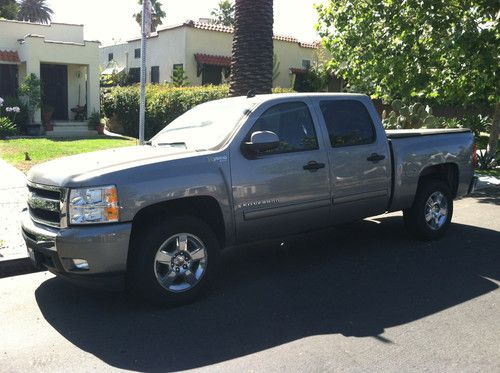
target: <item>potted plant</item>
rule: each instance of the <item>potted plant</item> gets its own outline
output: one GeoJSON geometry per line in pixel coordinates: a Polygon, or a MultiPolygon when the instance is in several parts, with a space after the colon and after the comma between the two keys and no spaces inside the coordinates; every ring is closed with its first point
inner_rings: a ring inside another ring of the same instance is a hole
{"type": "Polygon", "coordinates": [[[51,121],[52,116],[55,108],[47,104],[42,105],[42,114],[43,124],[44,126],[46,131],[53,131],[53,124],[51,121]]]}
{"type": "Polygon", "coordinates": [[[88,126],[90,130],[96,130],[98,134],[104,134],[104,125],[101,121],[101,116],[99,112],[93,111],[90,115],[88,119],[88,126]]]}

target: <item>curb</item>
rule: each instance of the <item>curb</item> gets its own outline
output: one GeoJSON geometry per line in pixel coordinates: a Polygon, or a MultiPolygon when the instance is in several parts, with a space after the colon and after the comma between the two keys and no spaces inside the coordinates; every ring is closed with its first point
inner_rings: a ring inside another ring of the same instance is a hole
{"type": "Polygon", "coordinates": [[[13,259],[0,261],[0,278],[37,272],[42,271],[39,269],[37,269],[29,258],[19,258],[17,259],[13,259]]]}

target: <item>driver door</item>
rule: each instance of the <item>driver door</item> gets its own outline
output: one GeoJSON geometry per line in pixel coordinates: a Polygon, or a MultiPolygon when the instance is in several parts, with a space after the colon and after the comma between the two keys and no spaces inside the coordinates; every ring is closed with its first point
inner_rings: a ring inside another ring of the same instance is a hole
{"type": "Polygon", "coordinates": [[[238,143],[231,150],[231,163],[233,206],[235,219],[237,240],[241,243],[273,238],[320,228],[328,224],[330,209],[330,189],[328,155],[322,143],[318,138],[319,129],[312,116],[308,104],[304,101],[281,102],[261,110],[261,114],[242,129],[247,134],[243,141],[249,141],[251,134],[257,131],[271,131],[277,134],[280,140],[279,146],[275,149],[252,156],[245,155],[238,143]]]}

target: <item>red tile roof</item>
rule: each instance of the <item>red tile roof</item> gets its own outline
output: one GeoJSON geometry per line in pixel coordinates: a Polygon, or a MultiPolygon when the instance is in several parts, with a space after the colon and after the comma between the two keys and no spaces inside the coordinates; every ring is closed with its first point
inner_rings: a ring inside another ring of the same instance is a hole
{"type": "Polygon", "coordinates": [[[17,51],[1,50],[0,51],[0,61],[5,62],[9,62],[18,63],[20,62],[19,58],[18,53],[17,51]]]}
{"type": "MultiPolygon", "coordinates": [[[[229,33],[233,33],[233,27],[212,23],[200,22],[196,22],[192,20],[189,20],[185,22],[184,21],[183,26],[191,27],[203,30],[213,31],[220,32],[229,33]]],[[[304,43],[300,42],[297,38],[289,36],[278,35],[274,35],[273,39],[280,41],[292,42],[297,43],[302,47],[307,48],[314,48],[314,49],[318,48],[318,43],[304,43]]]]}
{"type": "Polygon", "coordinates": [[[202,64],[220,66],[229,67],[231,64],[231,57],[213,55],[201,54],[195,54],[195,58],[197,62],[202,64]]]}
{"type": "Polygon", "coordinates": [[[291,73],[294,74],[302,74],[306,73],[306,69],[302,68],[295,68],[291,67],[290,70],[291,73]]]}

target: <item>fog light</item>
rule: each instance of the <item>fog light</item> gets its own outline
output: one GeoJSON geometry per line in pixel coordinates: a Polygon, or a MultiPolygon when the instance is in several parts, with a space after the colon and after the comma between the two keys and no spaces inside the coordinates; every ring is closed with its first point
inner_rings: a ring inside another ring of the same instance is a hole
{"type": "Polygon", "coordinates": [[[73,265],[73,270],[89,270],[89,265],[87,261],[83,259],[71,259],[71,261],[73,265]]]}

